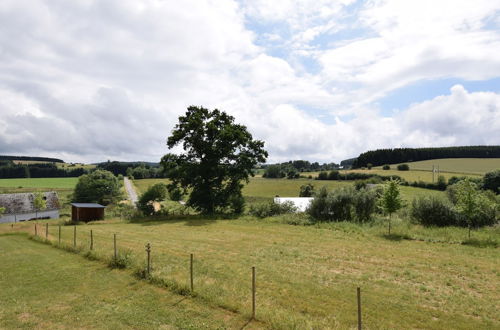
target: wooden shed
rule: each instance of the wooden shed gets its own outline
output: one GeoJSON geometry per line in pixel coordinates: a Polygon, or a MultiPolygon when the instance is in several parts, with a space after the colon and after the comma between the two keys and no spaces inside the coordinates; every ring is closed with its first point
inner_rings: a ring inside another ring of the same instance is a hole
{"type": "Polygon", "coordinates": [[[105,206],[95,203],[71,203],[72,207],[72,221],[82,221],[87,222],[97,220],[104,220],[104,212],[105,206]]]}

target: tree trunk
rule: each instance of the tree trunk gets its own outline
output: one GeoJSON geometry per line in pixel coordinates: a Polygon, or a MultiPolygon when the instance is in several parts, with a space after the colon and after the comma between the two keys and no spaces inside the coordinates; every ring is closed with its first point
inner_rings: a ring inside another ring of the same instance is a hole
{"type": "Polygon", "coordinates": [[[390,236],[391,232],[391,214],[392,216],[391,212],[389,215],[389,220],[388,233],[390,236]]]}

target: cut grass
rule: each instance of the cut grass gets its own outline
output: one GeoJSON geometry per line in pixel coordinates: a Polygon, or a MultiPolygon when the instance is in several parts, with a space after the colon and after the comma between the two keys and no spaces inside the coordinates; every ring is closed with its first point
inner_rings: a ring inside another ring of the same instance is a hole
{"type": "MultiPolygon", "coordinates": [[[[446,172],[462,174],[464,173],[471,174],[484,175],[484,173],[497,169],[500,169],[500,158],[448,158],[444,159],[437,159],[412,162],[407,162],[411,170],[432,171],[432,166],[434,165],[439,166],[439,170],[442,172],[446,172]]],[[[391,168],[396,169],[398,164],[390,164],[391,168]]],[[[381,166],[373,168],[376,169],[381,169],[381,166]]]]}
{"type": "MultiPolygon", "coordinates": [[[[394,220],[393,235],[387,238],[385,224],[359,225],[348,223],[324,224],[306,227],[278,224],[273,219],[207,220],[178,219],[166,222],[149,221],[141,223],[108,222],[77,226],[77,240],[83,251],[89,248],[89,229],[94,231],[96,255],[112,256],[113,233],[117,233],[119,250],[131,251],[135,264],[142,265],[145,259],[144,245],[149,242],[152,246],[153,277],[174,291],[187,287],[189,280],[189,253],[195,254],[195,289],[197,298],[212,306],[219,306],[239,313],[246,317],[250,316],[251,266],[257,266],[257,318],[265,322],[268,327],[280,329],[303,328],[347,328],[356,326],[356,286],[362,287],[364,324],[369,328],[404,328],[448,329],[494,328],[499,326],[498,303],[500,274],[498,270],[499,250],[492,247],[481,248],[451,243],[459,243],[467,238],[467,230],[459,228],[431,229],[411,225],[402,221],[394,220]],[[432,236],[426,243],[417,239],[432,236]]],[[[499,232],[490,228],[474,232],[472,236],[480,241],[489,239],[498,240],[499,232]]],[[[72,245],[73,227],[62,227],[62,241],[72,245]]],[[[20,224],[16,230],[32,230],[33,224],[20,224]]],[[[57,238],[57,226],[48,226],[53,240],[57,238]]],[[[11,227],[0,226],[6,232],[11,227]]]]}
{"type": "Polygon", "coordinates": [[[5,179],[0,179],[0,188],[36,188],[59,189],[73,189],[79,179],[75,177],[70,177],[68,178],[27,178],[5,179]]]}
{"type": "MultiPolygon", "coordinates": [[[[29,240],[25,236],[0,236],[0,263],[1,267],[0,288],[0,328],[55,328],[72,329],[79,328],[138,329],[163,328],[168,329],[175,328],[190,329],[241,328],[247,321],[239,315],[220,309],[211,308],[201,302],[174,294],[166,290],[155,287],[133,277],[130,273],[109,269],[102,265],[29,240]]],[[[258,328],[258,323],[252,323],[249,328],[258,328]]]]}

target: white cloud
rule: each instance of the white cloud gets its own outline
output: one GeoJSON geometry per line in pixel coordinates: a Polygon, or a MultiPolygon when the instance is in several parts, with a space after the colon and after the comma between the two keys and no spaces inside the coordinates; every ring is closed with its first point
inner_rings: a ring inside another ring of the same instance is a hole
{"type": "Polygon", "coordinates": [[[172,3],[156,1],[111,0],[106,2],[77,0],[15,1],[5,0],[0,6],[0,154],[26,154],[61,157],[69,161],[97,161],[109,159],[136,160],[157,160],[167,151],[165,141],[178,117],[190,104],[225,110],[249,127],[255,137],[265,140],[271,155],[270,161],[298,158],[327,161],[337,161],[377,147],[498,143],[499,119],[499,95],[494,93],[470,93],[460,87],[454,87],[451,94],[413,105],[391,118],[382,118],[372,104],[390,91],[422,79],[457,77],[468,79],[486,79],[500,76],[500,39],[498,31],[483,28],[486,21],[492,21],[497,5],[493,2],[482,2],[469,9],[459,4],[451,6],[444,2],[369,2],[359,11],[347,12],[354,1],[251,1],[239,3],[229,0],[195,0],[172,3]],[[337,40],[325,49],[313,44],[318,36],[329,36],[349,28],[369,28],[372,33],[349,40],[337,40]],[[287,56],[277,57],[260,43],[261,38],[283,46],[287,56]],[[245,25],[251,19],[272,27],[266,32],[250,31],[245,25]],[[320,61],[319,73],[310,71],[303,59],[320,61]],[[273,30],[272,26],[285,24],[287,31],[273,30]],[[358,15],[348,25],[345,18],[358,15]]]}

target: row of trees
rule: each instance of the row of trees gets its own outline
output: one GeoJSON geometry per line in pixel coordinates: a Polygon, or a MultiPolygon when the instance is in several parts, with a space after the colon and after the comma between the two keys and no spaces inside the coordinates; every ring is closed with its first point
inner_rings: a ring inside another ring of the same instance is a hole
{"type": "Polygon", "coordinates": [[[3,160],[12,161],[16,161],[14,160],[21,161],[35,161],[53,163],[64,163],[64,161],[60,159],[55,158],[27,156],[14,156],[0,155],[0,161],[5,161],[3,160]]]}
{"type": "Polygon", "coordinates": [[[353,168],[367,167],[368,163],[374,166],[424,160],[444,158],[500,158],[500,146],[461,146],[459,147],[422,148],[407,148],[385,149],[381,149],[365,152],[359,155],[352,165],[353,168]]]}
{"type": "Polygon", "coordinates": [[[59,168],[53,163],[18,164],[15,164],[11,161],[2,161],[0,164],[0,178],[37,178],[60,177],[77,177],[81,175],[86,173],[86,170],[82,168],[69,168],[67,169],[59,168]]]}

